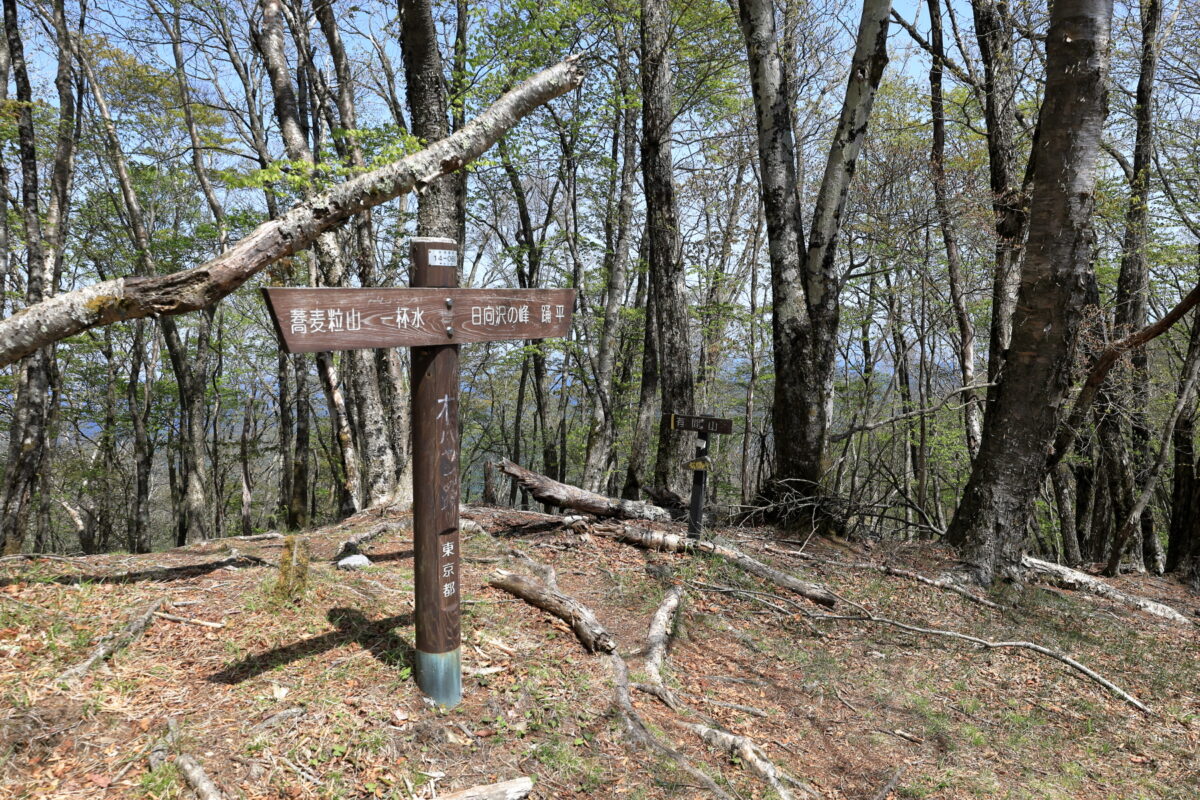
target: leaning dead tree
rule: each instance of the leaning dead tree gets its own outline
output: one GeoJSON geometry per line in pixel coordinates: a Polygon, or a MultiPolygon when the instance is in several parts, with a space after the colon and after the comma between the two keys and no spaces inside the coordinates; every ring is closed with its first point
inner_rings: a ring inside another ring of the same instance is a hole
{"type": "Polygon", "coordinates": [[[413,190],[421,191],[430,182],[475,160],[532,110],[580,85],[585,74],[583,58],[574,55],[522,83],[457,132],[404,159],[356,177],[302,203],[276,219],[263,224],[225,252],[195,268],[163,276],[123,277],[53,296],[0,321],[0,366],[5,366],[52,343],[101,325],[138,318],[176,315],[210,307],[273,262],[310,247],[322,233],[336,229],[357,214],[413,190]]]}

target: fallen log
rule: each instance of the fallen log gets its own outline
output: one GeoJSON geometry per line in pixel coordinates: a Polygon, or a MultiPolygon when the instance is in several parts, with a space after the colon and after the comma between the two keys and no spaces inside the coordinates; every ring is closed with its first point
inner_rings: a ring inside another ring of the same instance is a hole
{"type": "Polygon", "coordinates": [[[1177,610],[1164,604],[1124,592],[1104,581],[1081,571],[1048,562],[1025,555],[1022,562],[1024,567],[1038,577],[1060,588],[1086,592],[1171,621],[1190,626],[1195,625],[1193,621],[1177,610]]]}
{"type": "Polygon", "coordinates": [[[225,796],[193,757],[185,753],[177,756],[174,763],[200,800],[224,800],[225,796]]]}
{"type": "Polygon", "coordinates": [[[576,600],[544,582],[506,570],[498,570],[489,580],[489,585],[507,592],[539,608],[568,623],[585,649],[590,653],[599,652],[613,652],[617,646],[615,640],[598,621],[592,611],[576,600]]]}
{"type": "Polygon", "coordinates": [[[81,677],[96,665],[141,637],[153,620],[156,613],[166,600],[160,598],[152,603],[147,609],[128,623],[114,635],[104,638],[84,661],[60,673],[59,678],[66,680],[81,677]]]}
{"type": "MultiPolygon", "coordinates": [[[[789,574],[773,568],[731,547],[710,541],[697,540],[667,532],[624,526],[614,536],[620,541],[647,549],[668,552],[706,552],[724,559],[745,571],[795,593],[817,604],[828,607],[836,606],[836,597],[822,586],[800,580],[789,574]]],[[[598,528],[594,531],[599,535],[614,535],[606,530],[598,528]]]]}
{"type": "Polygon", "coordinates": [[[540,502],[562,508],[567,508],[604,517],[614,517],[620,519],[638,519],[652,521],[671,521],[671,514],[664,508],[645,502],[611,498],[562,483],[524,468],[506,459],[502,459],[495,463],[504,473],[515,479],[540,502]]]}
{"type": "Polygon", "coordinates": [[[532,790],[534,784],[528,776],[494,784],[474,787],[449,794],[439,794],[440,800],[522,800],[527,797],[532,790]]]}

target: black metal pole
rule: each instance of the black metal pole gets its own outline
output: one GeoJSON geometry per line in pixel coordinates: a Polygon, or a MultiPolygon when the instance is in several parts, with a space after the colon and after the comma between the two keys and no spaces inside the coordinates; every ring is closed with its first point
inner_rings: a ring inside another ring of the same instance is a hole
{"type": "MultiPolygon", "coordinates": [[[[703,469],[693,471],[693,478],[691,494],[688,533],[690,537],[697,538],[703,533],[704,523],[703,519],[707,471],[703,469]]],[[[709,435],[707,432],[699,432],[696,450],[696,460],[703,460],[707,459],[709,435]]]]}

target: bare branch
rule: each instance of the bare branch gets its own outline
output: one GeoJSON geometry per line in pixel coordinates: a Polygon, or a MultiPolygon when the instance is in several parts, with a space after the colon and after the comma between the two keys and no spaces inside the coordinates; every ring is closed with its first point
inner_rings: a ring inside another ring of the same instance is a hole
{"type": "Polygon", "coordinates": [[[270,264],[311,246],[321,234],[339,227],[354,215],[414,189],[418,191],[438,177],[458,169],[478,157],[526,115],[540,105],[580,85],[585,73],[583,58],[573,56],[520,84],[461,130],[415,154],[349,180],[297,206],[279,218],[263,224],[219,256],[195,268],[163,276],[119,278],[55,296],[0,321],[0,366],[7,365],[49,344],[100,325],[151,316],[180,314],[212,306],[270,264]]]}

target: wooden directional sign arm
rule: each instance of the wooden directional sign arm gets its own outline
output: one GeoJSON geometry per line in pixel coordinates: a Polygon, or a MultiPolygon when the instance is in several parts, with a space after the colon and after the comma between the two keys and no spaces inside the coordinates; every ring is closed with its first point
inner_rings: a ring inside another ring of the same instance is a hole
{"type": "Polygon", "coordinates": [[[504,340],[557,338],[568,335],[576,292],[572,289],[475,289],[423,288],[267,288],[263,290],[276,332],[289,353],[408,346],[430,346],[504,340]]]}

